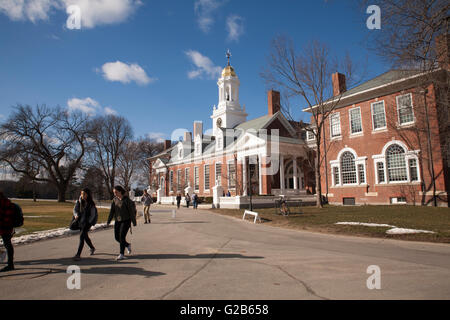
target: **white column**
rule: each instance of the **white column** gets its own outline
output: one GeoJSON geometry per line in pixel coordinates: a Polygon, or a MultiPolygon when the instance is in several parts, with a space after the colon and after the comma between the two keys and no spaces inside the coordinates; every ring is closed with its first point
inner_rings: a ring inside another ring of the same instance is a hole
{"type": "Polygon", "coordinates": [[[248,186],[247,177],[247,170],[246,157],[244,157],[243,160],[243,195],[246,196],[247,196],[247,184],[248,186]]]}
{"type": "Polygon", "coordinates": [[[294,186],[294,190],[297,190],[298,188],[298,181],[297,164],[297,160],[295,156],[293,159],[293,172],[294,186]]]}
{"type": "Polygon", "coordinates": [[[259,194],[261,195],[263,192],[262,175],[262,167],[261,169],[262,163],[262,156],[260,155],[258,155],[258,168],[259,186],[259,194]]]}
{"type": "Polygon", "coordinates": [[[285,171],[284,164],[284,156],[280,154],[280,188],[283,195],[285,187],[284,180],[285,182],[284,173],[284,169],[285,171]]]}

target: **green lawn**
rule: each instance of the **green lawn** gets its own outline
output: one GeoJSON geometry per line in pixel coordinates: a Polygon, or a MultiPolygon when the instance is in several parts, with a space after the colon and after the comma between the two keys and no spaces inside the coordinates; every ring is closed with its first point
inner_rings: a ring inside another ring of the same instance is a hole
{"type": "MultiPolygon", "coordinates": [[[[72,219],[74,203],[61,203],[50,201],[36,201],[38,202],[29,201],[15,200],[14,202],[21,206],[24,216],[24,225],[17,231],[21,231],[22,227],[25,231],[18,233],[14,236],[20,236],[32,233],[32,232],[67,227],[72,219]]],[[[99,208],[98,211],[99,216],[98,219],[98,223],[106,222],[109,213],[108,209],[99,208]]]]}
{"type": "MultiPolygon", "coordinates": [[[[260,214],[262,219],[262,223],[273,226],[296,229],[341,234],[386,238],[410,240],[439,242],[450,243],[450,208],[442,208],[396,205],[398,206],[326,206],[322,209],[314,207],[291,208],[291,215],[285,217],[276,213],[275,209],[253,209],[260,214]],[[437,232],[434,234],[427,234],[423,233],[404,235],[389,235],[384,232],[391,228],[385,227],[375,227],[340,225],[335,225],[336,222],[360,222],[367,223],[388,224],[401,228],[425,230],[437,232]]],[[[244,209],[240,210],[228,209],[213,209],[214,212],[242,219],[244,209]]]]}

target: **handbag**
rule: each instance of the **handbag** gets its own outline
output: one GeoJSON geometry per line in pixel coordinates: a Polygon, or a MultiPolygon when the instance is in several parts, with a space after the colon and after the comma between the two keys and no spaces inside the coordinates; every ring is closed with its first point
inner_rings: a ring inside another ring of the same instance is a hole
{"type": "Polygon", "coordinates": [[[75,219],[75,217],[73,216],[69,226],[70,231],[71,230],[79,230],[81,229],[79,223],[79,219],[75,219]]]}

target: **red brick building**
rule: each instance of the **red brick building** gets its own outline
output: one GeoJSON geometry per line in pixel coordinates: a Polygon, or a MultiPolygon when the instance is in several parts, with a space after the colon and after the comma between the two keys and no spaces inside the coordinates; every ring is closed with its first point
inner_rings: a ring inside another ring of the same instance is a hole
{"type": "MultiPolygon", "coordinates": [[[[234,202],[237,207],[242,207],[250,194],[267,196],[281,194],[306,195],[307,190],[312,190],[315,180],[306,162],[308,148],[298,129],[294,128],[298,123],[288,121],[280,110],[280,93],[272,90],[268,92],[267,115],[248,121],[245,109],[239,102],[239,80],[233,68],[228,64],[223,70],[222,75],[218,80],[219,104],[213,108],[211,117],[212,121],[212,132],[205,134],[202,122],[194,122],[193,135],[186,131],[182,140],[171,146],[171,141],[166,141],[164,151],[151,159],[152,167],[150,179],[152,190],[160,203],[174,203],[174,198],[178,193],[182,195],[195,193],[201,197],[216,197],[215,203],[221,197],[229,192],[231,197],[222,201],[234,202]]],[[[273,206],[273,199],[268,200],[273,206]]]]}
{"type": "MultiPolygon", "coordinates": [[[[331,105],[334,101],[335,108],[325,122],[326,165],[321,166],[321,180],[323,193],[331,204],[391,204],[400,203],[428,205],[433,202],[433,191],[435,187],[437,205],[448,206],[449,174],[448,152],[450,143],[449,138],[449,130],[448,91],[448,68],[441,68],[431,73],[424,73],[408,70],[392,70],[347,91],[344,75],[337,73],[332,76],[334,97],[327,102],[331,105]],[[432,177],[434,173],[435,179],[435,186],[432,177]]],[[[324,154],[325,148],[320,151],[324,154]]]]}

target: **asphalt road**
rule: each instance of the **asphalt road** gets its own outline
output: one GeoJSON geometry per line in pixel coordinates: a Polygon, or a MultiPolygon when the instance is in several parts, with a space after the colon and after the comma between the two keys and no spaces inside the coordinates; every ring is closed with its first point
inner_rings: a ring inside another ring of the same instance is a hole
{"type": "Polygon", "coordinates": [[[173,219],[171,210],[166,207],[152,207],[152,224],[143,224],[142,217],[138,221],[138,225],[128,237],[132,244],[133,253],[122,261],[115,261],[119,248],[114,239],[113,230],[109,229],[90,233],[91,238],[98,251],[94,256],[90,256],[86,246],[80,262],[71,261],[78,245],[78,237],[74,236],[41,241],[15,247],[16,271],[0,274],[0,300],[9,299],[160,299],[168,300],[261,299],[450,299],[450,245],[330,235],[276,228],[215,214],[205,210],[181,209],[173,219]],[[68,289],[67,280],[72,274],[67,274],[67,268],[72,265],[80,266],[80,289],[68,289]],[[380,271],[379,281],[380,289],[368,289],[367,281],[370,276],[373,283],[374,273],[367,273],[368,266],[378,266],[380,271]]]}

